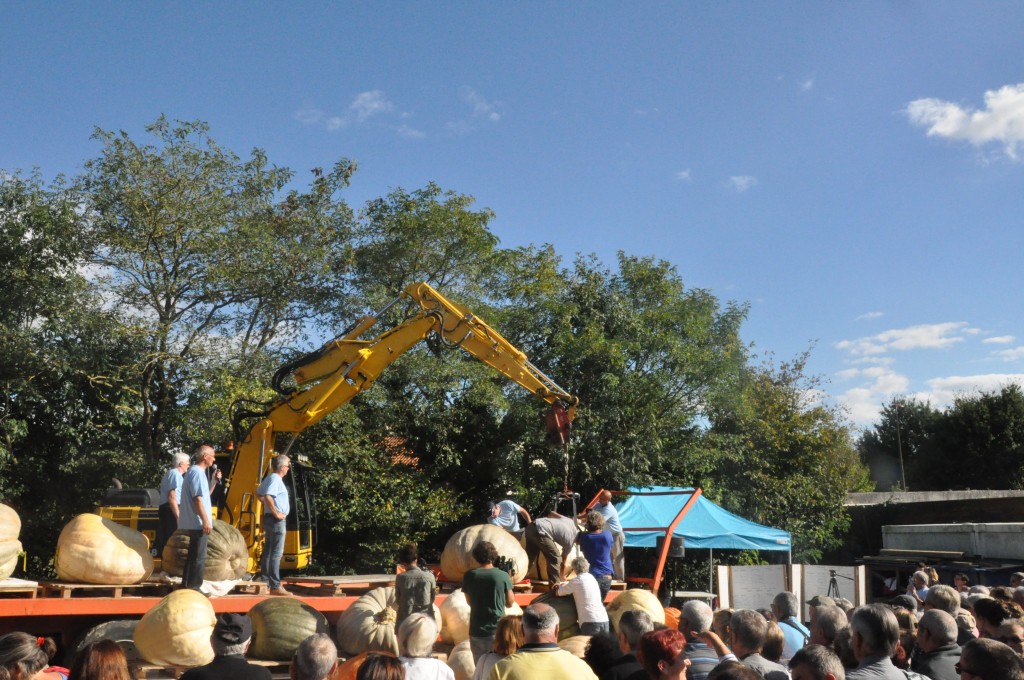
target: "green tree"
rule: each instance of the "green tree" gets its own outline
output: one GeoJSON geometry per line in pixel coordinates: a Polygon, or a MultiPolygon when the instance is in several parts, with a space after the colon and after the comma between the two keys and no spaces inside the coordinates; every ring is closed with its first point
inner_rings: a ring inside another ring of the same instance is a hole
{"type": "Polygon", "coordinates": [[[73,515],[93,509],[111,483],[111,477],[132,478],[139,476],[141,459],[126,442],[137,412],[129,378],[123,369],[140,348],[135,337],[125,333],[90,291],[80,272],[82,249],[85,245],[79,197],[59,180],[46,187],[37,174],[26,177],[17,174],[0,177],[0,467],[0,498],[20,512],[23,523],[22,540],[29,555],[29,574],[40,577],[53,577],[48,567],[60,529],[73,515]]]}
{"type": "Polygon", "coordinates": [[[178,409],[208,367],[221,367],[272,347],[276,341],[300,338],[322,305],[344,299],[344,277],[351,255],[351,212],[339,196],[355,167],[343,159],[329,172],[315,171],[309,191],[285,190],[294,177],[290,170],[270,165],[263,151],[255,148],[246,161],[215,143],[203,122],[169,122],[162,117],[146,128],[156,143],[139,144],[126,133],[97,130],[94,136],[104,145],[100,156],[88,161],[79,186],[86,198],[93,242],[90,261],[97,270],[99,288],[132,331],[145,338],[147,350],[136,358],[140,413],[138,424],[140,446],[147,459],[154,461],[167,444],[192,445],[174,431],[182,426],[178,409]]]}
{"type": "Polygon", "coordinates": [[[919,490],[930,488],[925,481],[928,464],[925,452],[930,448],[928,442],[940,412],[932,408],[929,403],[913,399],[895,398],[882,408],[879,422],[861,435],[856,445],[864,463],[868,465],[877,490],[899,489],[905,476],[908,489],[919,490]]]}
{"type": "Polygon", "coordinates": [[[850,521],[843,505],[847,492],[870,489],[867,470],[859,461],[848,424],[836,408],[821,402],[817,382],[804,373],[807,357],[805,353],[792,362],[748,367],[740,399],[724,409],[712,411],[707,442],[717,448],[719,465],[715,484],[708,486],[709,495],[742,516],[760,523],[791,531],[794,561],[817,561],[823,551],[838,545],[850,521]]]}
{"type": "Polygon", "coordinates": [[[923,489],[1024,489],[1024,392],[1019,385],[1010,384],[997,391],[957,398],[949,409],[936,419],[924,453],[914,464],[915,478],[920,479],[923,489]]]}

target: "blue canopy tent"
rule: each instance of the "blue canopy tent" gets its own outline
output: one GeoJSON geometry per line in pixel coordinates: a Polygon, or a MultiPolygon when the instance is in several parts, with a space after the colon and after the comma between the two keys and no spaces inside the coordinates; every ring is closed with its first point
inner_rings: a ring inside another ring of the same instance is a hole
{"type": "MultiPolygon", "coordinates": [[[[611,491],[613,495],[629,495],[626,499],[616,505],[625,536],[625,547],[657,548],[659,536],[662,542],[658,565],[653,578],[629,579],[650,585],[654,592],[658,592],[671,544],[669,536],[681,537],[686,548],[786,551],[791,559],[791,536],[789,532],[761,525],[726,511],[703,496],[699,488],[663,487],[633,487],[623,491],[611,491]]],[[[587,506],[592,508],[599,495],[587,506]]]]}

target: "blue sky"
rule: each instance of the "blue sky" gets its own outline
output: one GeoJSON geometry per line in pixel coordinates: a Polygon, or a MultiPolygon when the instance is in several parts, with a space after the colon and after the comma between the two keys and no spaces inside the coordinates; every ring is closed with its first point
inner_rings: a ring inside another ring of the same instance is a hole
{"type": "Polygon", "coordinates": [[[138,135],[157,117],[207,120],[217,140],[242,155],[259,145],[274,163],[302,171],[350,156],[360,165],[348,198],[354,207],[397,186],[415,190],[430,181],[475,198],[498,214],[491,226],[506,247],[550,242],[568,262],[576,252],[594,253],[611,265],[617,251],[661,257],[675,264],[687,284],[752,306],[743,336],[759,353],[786,360],[814,344],[809,369],[827,378],[825,390],[861,427],[871,424],[881,404],[899,393],[946,405],[956,395],[1024,380],[1024,332],[1021,309],[1024,169],[1024,4],[1017,2],[720,2],[325,3],[5,3],[0,31],[0,170],[39,167],[45,176],[76,173],[100,148],[89,136],[94,126],[138,135]]]}

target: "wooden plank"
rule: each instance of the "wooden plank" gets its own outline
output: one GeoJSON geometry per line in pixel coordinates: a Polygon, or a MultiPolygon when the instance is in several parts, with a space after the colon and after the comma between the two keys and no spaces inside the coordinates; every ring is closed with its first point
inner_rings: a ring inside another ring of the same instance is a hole
{"type": "Polygon", "coordinates": [[[15,578],[0,580],[0,597],[26,597],[33,599],[37,596],[38,590],[38,582],[15,578]]]}

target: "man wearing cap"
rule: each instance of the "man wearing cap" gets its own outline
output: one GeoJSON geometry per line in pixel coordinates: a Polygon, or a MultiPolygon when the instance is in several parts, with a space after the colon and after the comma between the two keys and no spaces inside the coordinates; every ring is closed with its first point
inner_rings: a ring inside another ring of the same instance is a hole
{"type": "Polygon", "coordinates": [[[256,491],[258,497],[263,506],[262,526],[265,538],[261,561],[261,573],[268,583],[270,595],[292,595],[280,585],[280,564],[283,552],[286,530],[286,519],[290,509],[290,501],[287,489],[283,481],[290,469],[290,459],[285,455],[278,455],[271,459],[271,472],[261,482],[256,491]]]}
{"type": "Polygon", "coordinates": [[[816,608],[828,606],[837,606],[835,601],[832,597],[826,596],[816,595],[805,602],[808,606],[809,624],[813,624],[817,615],[816,608]]]}
{"type": "Polygon", "coordinates": [[[248,663],[244,656],[252,638],[252,626],[250,618],[246,615],[234,613],[225,613],[217,616],[216,624],[210,639],[215,656],[211,663],[188,670],[180,676],[180,680],[271,680],[272,676],[268,668],[248,663]]]}
{"type": "Polygon", "coordinates": [[[523,528],[532,522],[532,518],[526,509],[509,498],[498,502],[488,502],[486,506],[486,519],[487,523],[498,526],[518,538],[522,535],[523,528]],[[520,516],[525,519],[525,523],[520,524],[520,516]]]}

